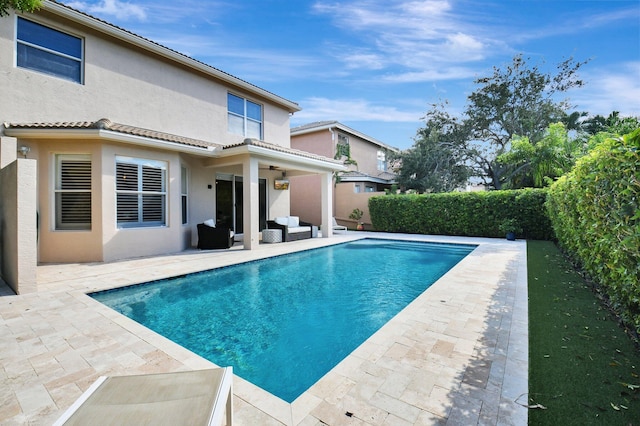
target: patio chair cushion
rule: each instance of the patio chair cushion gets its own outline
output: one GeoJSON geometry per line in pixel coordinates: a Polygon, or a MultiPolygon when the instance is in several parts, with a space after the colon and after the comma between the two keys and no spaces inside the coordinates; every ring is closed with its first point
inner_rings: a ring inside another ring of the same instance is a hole
{"type": "Polygon", "coordinates": [[[58,420],[54,425],[85,425],[116,424],[120,425],[163,424],[220,425],[226,417],[227,424],[232,422],[233,409],[232,398],[232,367],[202,370],[127,376],[100,377],[58,420]]]}

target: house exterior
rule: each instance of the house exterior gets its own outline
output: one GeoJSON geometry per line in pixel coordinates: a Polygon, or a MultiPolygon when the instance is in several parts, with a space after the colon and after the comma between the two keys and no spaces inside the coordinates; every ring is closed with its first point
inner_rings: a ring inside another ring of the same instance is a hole
{"type": "Polygon", "coordinates": [[[34,266],[43,262],[100,262],[142,256],[174,253],[197,245],[196,225],[210,218],[232,227],[246,249],[256,248],[267,219],[290,214],[290,191],[275,189],[275,182],[284,176],[315,175],[322,184],[317,224],[327,228],[333,214],[332,175],[346,168],[332,158],[290,148],[290,115],[300,110],[299,105],[252,84],[137,35],[59,3],[45,0],[41,9],[34,14],[12,13],[0,19],[0,200],[0,277],[18,293],[37,291],[34,266]]]}
{"type": "MultiPolygon", "coordinates": [[[[361,220],[366,225],[371,225],[368,209],[368,199],[372,196],[382,194],[395,183],[395,174],[389,169],[389,152],[399,152],[399,150],[336,121],[322,121],[291,128],[291,147],[326,157],[338,159],[346,164],[349,170],[338,173],[334,190],[333,215],[338,223],[353,228],[357,227],[356,221],[348,218],[352,211],[357,208],[363,211],[364,215],[361,220]]],[[[318,221],[321,202],[321,182],[317,176],[308,175],[293,178],[291,184],[291,213],[313,223],[318,221]]]]}

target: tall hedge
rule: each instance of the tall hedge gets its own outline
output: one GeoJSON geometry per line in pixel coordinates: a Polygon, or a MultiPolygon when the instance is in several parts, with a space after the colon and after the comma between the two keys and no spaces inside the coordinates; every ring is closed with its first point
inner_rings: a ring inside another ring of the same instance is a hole
{"type": "Polygon", "coordinates": [[[504,219],[516,218],[523,230],[516,236],[520,238],[537,239],[552,239],[552,229],[545,210],[546,190],[540,189],[526,189],[522,190],[427,194],[415,195],[388,195],[369,198],[369,210],[373,226],[377,231],[425,234],[492,237],[504,237],[506,233],[499,228],[504,219]]]}
{"type": "Polygon", "coordinates": [[[548,197],[547,208],[559,245],[590,275],[609,297],[622,318],[640,330],[640,136],[640,129],[622,138],[611,138],[600,144],[587,156],[579,160],[574,169],[551,186],[548,197]]]}

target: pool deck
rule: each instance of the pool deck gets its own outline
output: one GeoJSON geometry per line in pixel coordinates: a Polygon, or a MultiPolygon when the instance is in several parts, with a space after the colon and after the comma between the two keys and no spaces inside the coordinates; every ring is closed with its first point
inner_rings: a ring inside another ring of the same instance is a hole
{"type": "Polygon", "coordinates": [[[186,251],[177,254],[106,263],[47,265],[37,266],[38,293],[16,296],[0,280],[0,425],[47,425],[53,423],[99,376],[178,371],[213,367],[211,363],[88,297],[87,292],[164,278],[366,237],[479,244],[475,250],[291,404],[285,402],[234,375],[234,421],[240,425],[526,425],[528,381],[528,330],[526,242],[495,239],[350,232],[328,237],[277,244],[262,244],[254,251],[244,251],[237,245],[230,250],[186,251]]]}

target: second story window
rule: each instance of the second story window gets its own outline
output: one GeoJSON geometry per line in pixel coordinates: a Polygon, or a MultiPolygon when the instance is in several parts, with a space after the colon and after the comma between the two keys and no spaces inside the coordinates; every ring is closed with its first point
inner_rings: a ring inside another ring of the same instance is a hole
{"type": "Polygon", "coordinates": [[[82,83],[83,77],[83,44],[82,39],[25,19],[17,17],[17,67],[29,69],[76,82],[82,83]]]}
{"type": "Polygon", "coordinates": [[[250,138],[262,139],[262,106],[241,97],[228,93],[228,130],[230,133],[237,134],[250,138]]]}
{"type": "Polygon", "coordinates": [[[336,159],[341,159],[339,158],[345,157],[350,158],[351,155],[350,152],[349,137],[343,134],[338,134],[338,142],[336,146],[336,159]]]}
{"type": "Polygon", "coordinates": [[[384,150],[378,150],[377,153],[377,170],[382,171],[387,171],[387,169],[386,154],[384,150]]]}

